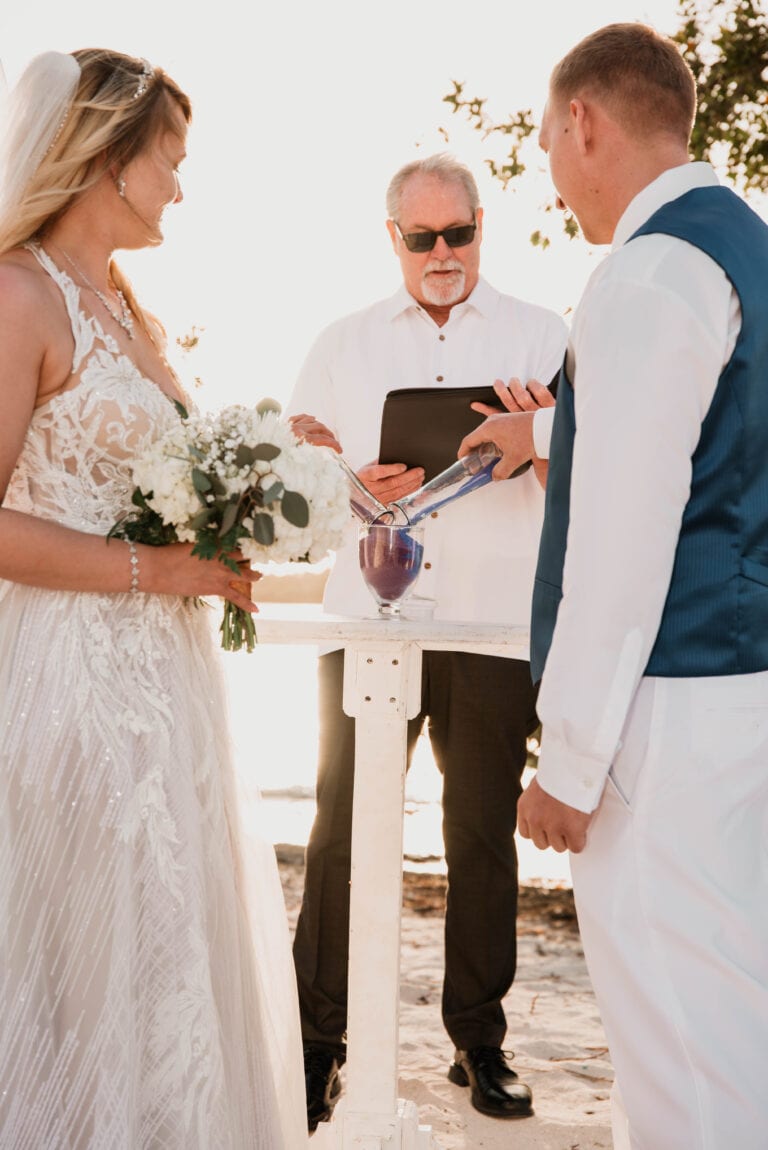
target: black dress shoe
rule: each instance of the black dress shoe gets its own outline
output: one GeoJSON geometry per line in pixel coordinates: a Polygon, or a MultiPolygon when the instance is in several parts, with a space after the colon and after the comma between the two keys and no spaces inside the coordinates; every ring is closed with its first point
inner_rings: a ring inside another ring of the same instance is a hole
{"type": "Polygon", "coordinates": [[[339,1074],[339,1062],[331,1049],[307,1044],[304,1048],[304,1065],[308,1130],[312,1133],[321,1121],[328,1121],[341,1091],[341,1082],[339,1074]]]}
{"type": "Polygon", "coordinates": [[[498,1047],[479,1046],[466,1051],[456,1050],[453,1063],[448,1072],[448,1079],[457,1086],[471,1086],[471,1101],[475,1109],[486,1115],[501,1118],[514,1118],[527,1117],[533,1114],[531,1089],[519,1080],[516,1073],[508,1067],[504,1053],[498,1047]]]}

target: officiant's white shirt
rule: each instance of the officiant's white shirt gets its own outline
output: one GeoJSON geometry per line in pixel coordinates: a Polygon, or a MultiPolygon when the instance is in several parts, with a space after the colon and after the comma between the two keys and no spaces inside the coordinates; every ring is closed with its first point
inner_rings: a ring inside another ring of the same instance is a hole
{"type": "Polygon", "coordinates": [[[737,295],[720,267],[700,250],[677,238],[656,233],[626,242],[659,207],[692,189],[719,183],[709,164],[691,163],[667,171],[631,200],[616,229],[611,252],[591,276],[573,319],[568,352],[569,369],[574,370],[576,424],[564,590],[537,706],[544,732],[537,778],[544,790],[577,809],[592,811],[597,805],[619,744],[631,703],[656,638],[669,585],[682,515],[690,494],[691,461],[718,379],[734,348],[742,320],[737,295]]]}
{"type": "MultiPolygon", "coordinates": [[[[562,362],[567,336],[565,321],[554,312],[499,292],[481,278],[468,299],[452,308],[447,323],[439,327],[406,290],[337,321],[322,332],[308,354],[287,407],[287,414],[309,412],[331,428],[342,446],[345,459],[355,470],[378,459],[382,409],[388,391],[401,388],[491,385],[496,378],[549,383],[562,362]]],[[[518,478],[493,484],[464,497],[426,521],[424,561],[415,594],[436,599],[436,619],[528,625],[544,498],[531,468],[518,478]]],[[[328,612],[357,616],[370,615],[376,606],[359,573],[355,527],[347,544],[337,553],[323,602],[328,612]]]]}

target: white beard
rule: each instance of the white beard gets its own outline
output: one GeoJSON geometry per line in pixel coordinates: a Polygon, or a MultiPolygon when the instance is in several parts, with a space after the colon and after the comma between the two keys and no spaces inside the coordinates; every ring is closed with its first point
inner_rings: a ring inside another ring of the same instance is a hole
{"type": "Polygon", "coordinates": [[[422,273],[422,290],[424,299],[429,303],[435,306],[452,306],[460,301],[464,294],[466,278],[466,273],[462,264],[455,260],[435,261],[428,262],[422,273]],[[450,279],[434,278],[429,273],[434,271],[450,271],[455,273],[450,279]]]}

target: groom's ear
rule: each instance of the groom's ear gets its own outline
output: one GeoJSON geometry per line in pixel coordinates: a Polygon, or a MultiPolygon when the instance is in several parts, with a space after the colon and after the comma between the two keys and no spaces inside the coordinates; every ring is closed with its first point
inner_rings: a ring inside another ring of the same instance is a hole
{"type": "Polygon", "coordinates": [[[589,107],[582,99],[575,98],[570,101],[569,111],[571,126],[578,151],[584,156],[588,151],[592,142],[593,130],[593,117],[589,107]]]}

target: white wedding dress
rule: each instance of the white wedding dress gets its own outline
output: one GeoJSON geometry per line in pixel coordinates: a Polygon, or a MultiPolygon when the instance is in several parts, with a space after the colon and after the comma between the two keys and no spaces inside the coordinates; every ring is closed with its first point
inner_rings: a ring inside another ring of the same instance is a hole
{"type": "MultiPolygon", "coordinates": [[[[207,609],[170,596],[53,591],[0,581],[0,1149],[7,1150],[299,1150],[307,1144],[300,1033],[286,918],[273,850],[265,841],[245,841],[239,826],[220,667],[207,609]]],[[[36,409],[3,506],[102,536],[131,504],[130,455],[179,417],[168,397],[140,373],[95,319],[81,312],[78,289],[41,249],[31,249],[62,290],[75,340],[72,387],[36,409]]]]}

